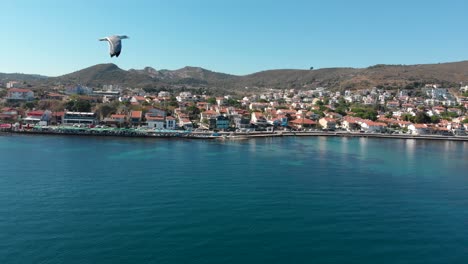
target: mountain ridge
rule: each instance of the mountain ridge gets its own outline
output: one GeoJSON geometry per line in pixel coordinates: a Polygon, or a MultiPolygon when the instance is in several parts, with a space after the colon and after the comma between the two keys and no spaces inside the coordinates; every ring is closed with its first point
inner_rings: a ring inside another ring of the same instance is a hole
{"type": "Polygon", "coordinates": [[[439,83],[451,86],[464,82],[468,82],[468,61],[433,64],[398,65],[391,65],[379,64],[364,68],[338,67],[309,70],[305,69],[279,69],[267,70],[245,75],[234,75],[212,71],[200,67],[188,66],[174,70],[157,70],[148,66],[142,69],[134,69],[124,70],[112,63],[94,65],[71,73],[55,77],[48,77],[24,74],[20,75],[0,74],[0,79],[10,79],[15,76],[20,80],[28,81],[38,85],[53,85],[60,84],[64,85],[79,84],[98,87],[107,84],[116,84],[127,87],[165,87],[169,88],[177,86],[196,87],[204,87],[210,89],[239,90],[246,87],[255,88],[294,88],[305,89],[319,86],[340,89],[351,89],[368,88],[377,86],[390,87],[397,87],[416,86],[422,83],[439,83]]]}

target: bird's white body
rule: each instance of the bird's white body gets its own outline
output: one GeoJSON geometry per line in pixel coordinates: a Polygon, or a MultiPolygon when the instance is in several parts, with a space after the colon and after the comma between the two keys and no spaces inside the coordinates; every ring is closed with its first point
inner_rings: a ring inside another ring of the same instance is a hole
{"type": "Polygon", "coordinates": [[[109,49],[110,55],[111,57],[115,56],[117,57],[119,56],[121,52],[122,46],[121,40],[123,39],[127,39],[128,37],[124,35],[122,36],[115,35],[111,36],[99,39],[101,41],[107,41],[109,44],[109,49]]]}

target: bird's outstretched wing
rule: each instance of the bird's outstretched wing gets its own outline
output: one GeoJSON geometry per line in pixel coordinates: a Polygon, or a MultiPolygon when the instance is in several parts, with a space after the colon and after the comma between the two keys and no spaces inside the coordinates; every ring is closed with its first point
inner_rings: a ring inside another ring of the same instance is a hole
{"type": "Polygon", "coordinates": [[[99,39],[101,41],[107,41],[109,44],[109,49],[110,55],[111,57],[116,56],[118,57],[120,55],[122,46],[121,41],[121,39],[129,38],[126,36],[120,36],[114,35],[112,36],[111,36],[99,39]]]}

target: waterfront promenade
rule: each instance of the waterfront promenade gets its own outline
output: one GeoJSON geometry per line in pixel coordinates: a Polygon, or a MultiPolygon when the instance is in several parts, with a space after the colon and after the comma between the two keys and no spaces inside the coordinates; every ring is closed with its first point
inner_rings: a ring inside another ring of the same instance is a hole
{"type": "Polygon", "coordinates": [[[9,133],[33,135],[57,135],[96,136],[133,137],[160,138],[205,139],[236,140],[273,137],[305,137],[316,136],[339,137],[354,137],[377,138],[412,139],[435,140],[464,141],[468,141],[468,136],[453,136],[431,135],[392,134],[376,133],[368,133],[341,131],[283,131],[265,132],[261,131],[247,132],[227,132],[201,131],[166,130],[162,130],[138,128],[89,128],[62,126],[49,126],[45,127],[37,126],[30,129],[16,130],[12,129],[2,131],[4,134],[9,133]]]}

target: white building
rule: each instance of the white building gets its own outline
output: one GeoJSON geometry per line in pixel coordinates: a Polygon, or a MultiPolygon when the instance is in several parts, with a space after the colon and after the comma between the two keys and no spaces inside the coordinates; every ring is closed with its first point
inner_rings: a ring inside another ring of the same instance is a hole
{"type": "Polygon", "coordinates": [[[387,124],[379,122],[374,122],[370,120],[365,120],[360,122],[359,121],[362,130],[369,132],[383,132],[386,130],[387,126],[387,124]]]}
{"type": "Polygon", "coordinates": [[[421,135],[428,134],[429,132],[429,130],[426,124],[412,124],[408,126],[408,130],[409,130],[411,134],[417,135],[421,135]]]}
{"type": "Polygon", "coordinates": [[[193,97],[192,93],[190,92],[181,92],[176,98],[178,102],[191,101],[192,101],[193,97]]]}
{"type": "Polygon", "coordinates": [[[161,91],[158,93],[158,97],[169,97],[171,96],[170,92],[166,91],[161,91]]]}
{"type": "Polygon", "coordinates": [[[171,116],[167,116],[166,119],[166,129],[173,130],[177,129],[176,128],[176,120],[175,118],[171,116]]]}
{"type": "Polygon", "coordinates": [[[96,114],[92,112],[65,112],[63,116],[62,123],[63,124],[96,124],[97,122],[96,114]]]}
{"type": "Polygon", "coordinates": [[[165,127],[165,118],[161,116],[149,117],[150,116],[146,117],[148,127],[151,128],[160,129],[164,129],[165,127]]]}
{"type": "Polygon", "coordinates": [[[16,81],[10,81],[6,83],[6,88],[10,89],[13,88],[18,88],[20,83],[16,81]]]}

